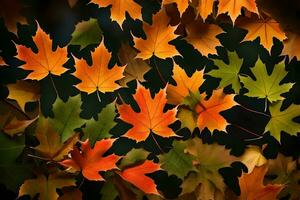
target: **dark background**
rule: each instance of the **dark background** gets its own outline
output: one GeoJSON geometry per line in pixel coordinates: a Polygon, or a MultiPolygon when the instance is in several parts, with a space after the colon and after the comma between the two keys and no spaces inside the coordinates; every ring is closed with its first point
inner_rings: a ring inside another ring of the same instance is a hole
{"type": "MultiPolygon", "coordinates": [[[[26,77],[27,73],[17,67],[23,63],[14,57],[16,53],[15,44],[23,44],[37,50],[31,38],[35,34],[36,22],[48,33],[53,41],[53,49],[57,46],[67,46],[71,39],[71,35],[75,28],[75,23],[92,18],[96,18],[103,32],[105,46],[112,52],[111,65],[119,62],[116,55],[122,42],[128,42],[133,45],[131,33],[137,37],[145,37],[141,21],[135,21],[128,17],[121,30],[117,23],[111,21],[109,8],[100,8],[86,0],[79,1],[72,9],[66,0],[41,1],[37,0],[23,0],[22,14],[28,19],[28,25],[18,25],[18,35],[9,32],[5,26],[3,19],[0,19],[0,54],[5,60],[9,67],[0,68],[0,99],[6,99],[8,91],[5,85],[26,77]]],[[[283,132],[281,144],[267,133],[262,139],[254,140],[247,140],[255,137],[242,129],[239,126],[262,136],[265,127],[268,122],[268,117],[252,113],[238,106],[222,113],[230,124],[227,128],[227,133],[216,131],[211,133],[206,129],[201,132],[197,129],[193,134],[203,138],[206,143],[217,142],[229,148],[232,154],[238,156],[242,154],[246,145],[261,145],[266,144],[264,151],[265,158],[276,158],[278,151],[287,156],[298,158],[300,153],[300,137],[292,136],[283,132]]],[[[250,69],[255,63],[259,56],[266,65],[270,74],[276,63],[285,60],[286,68],[289,72],[283,82],[296,82],[290,92],[285,94],[284,108],[293,103],[300,104],[300,62],[295,59],[280,56],[283,44],[275,38],[271,54],[261,46],[258,39],[252,42],[241,42],[247,31],[235,28],[228,24],[220,24],[225,32],[218,37],[224,47],[217,47],[219,56],[213,56],[209,58],[221,58],[226,62],[227,58],[226,54],[227,50],[237,51],[239,56],[244,58],[242,73],[251,75],[250,69]]],[[[299,1],[282,1],[276,0],[269,5],[263,1],[258,1],[262,7],[273,12],[275,19],[281,22],[286,29],[296,32],[300,30],[300,8],[299,1]]],[[[177,56],[173,59],[190,75],[196,70],[202,69],[206,66],[207,71],[213,68],[212,61],[198,53],[180,37],[172,42],[183,56],[177,56]]],[[[88,118],[94,116],[107,104],[115,99],[118,92],[129,103],[134,106],[134,102],[131,96],[136,86],[134,81],[129,84],[129,88],[123,88],[113,93],[101,95],[102,103],[97,102],[96,94],[88,95],[82,93],[83,100],[81,117],[88,118]]],[[[156,92],[164,86],[153,66],[155,61],[165,80],[172,82],[172,59],[163,60],[154,57],[150,59],[150,64],[153,68],[145,76],[146,81],[145,86],[150,88],[152,92],[156,92]]],[[[160,171],[152,175],[160,190],[169,198],[175,198],[180,192],[181,180],[174,176],[168,176],[166,172],[160,171]]],[[[153,160],[160,152],[151,138],[137,145],[134,141],[124,138],[120,138],[112,149],[116,154],[125,155],[132,147],[142,147],[151,152],[153,160]]],[[[60,98],[66,101],[69,96],[74,96],[79,92],[72,86],[80,81],[68,73],[54,79],[60,98]]],[[[51,107],[56,98],[56,94],[53,88],[49,76],[41,81],[41,107],[44,115],[51,116],[51,107]]],[[[74,62],[69,53],[79,57],[83,57],[91,62],[90,53],[97,45],[90,45],[81,51],[79,46],[70,45],[68,49],[70,59],[65,65],[72,73],[74,69],[74,62]]],[[[100,189],[103,183],[85,181],[81,188],[85,199],[100,199],[100,189]]],[[[142,7],[143,20],[150,23],[152,15],[161,7],[156,1],[144,0],[137,0],[142,7]]],[[[266,101],[237,95],[236,101],[246,107],[263,112],[266,101]]],[[[241,166],[233,166],[222,173],[227,184],[236,191],[236,175],[241,166]]],[[[205,83],[200,87],[200,91],[209,93],[218,86],[218,79],[207,77],[205,83]]],[[[112,131],[115,136],[122,135],[130,127],[119,121],[112,131]]],[[[157,140],[164,150],[168,151],[171,147],[172,139],[166,139],[156,136],[157,140]]],[[[6,199],[13,199],[17,196],[14,192],[6,190],[5,185],[0,185],[2,197],[9,195],[6,199]]],[[[187,129],[181,129],[178,134],[188,138],[191,134],[187,129]]],[[[178,122],[171,127],[177,130],[181,127],[178,122]]],[[[37,105],[33,103],[26,107],[27,111],[37,105]]],[[[233,92],[229,87],[224,89],[228,94],[233,92]]],[[[10,0],[1,0],[0,7],[10,0]]],[[[31,145],[30,139],[26,142],[31,145]]]]}

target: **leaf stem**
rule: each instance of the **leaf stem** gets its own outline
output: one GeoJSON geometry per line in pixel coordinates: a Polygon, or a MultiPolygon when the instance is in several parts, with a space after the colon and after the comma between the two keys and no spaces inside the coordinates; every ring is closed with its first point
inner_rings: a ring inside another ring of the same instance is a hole
{"type": "Polygon", "coordinates": [[[101,103],[101,100],[98,88],[98,86],[96,90],[97,97],[99,102],[101,103]]]}
{"type": "Polygon", "coordinates": [[[247,129],[236,124],[230,124],[244,131],[253,135],[257,137],[262,137],[262,136],[247,129]]]}
{"type": "Polygon", "coordinates": [[[56,87],[51,73],[49,73],[50,79],[53,87],[57,96],[58,98],[59,96],[58,91],[56,87]]]}
{"type": "Polygon", "coordinates": [[[263,112],[258,111],[254,110],[251,109],[244,106],[240,104],[239,106],[248,111],[254,113],[259,114],[265,116],[269,118],[271,118],[271,116],[263,112]]]}
{"type": "Polygon", "coordinates": [[[163,154],[165,153],[155,138],[153,132],[152,134],[152,130],[150,134],[152,138],[156,144],[160,152],[163,154]]]}
{"type": "Polygon", "coordinates": [[[165,79],[164,79],[160,71],[159,70],[156,60],[155,56],[152,56],[154,65],[156,70],[157,71],[159,76],[161,80],[164,84],[165,86],[167,83],[165,79]]]}

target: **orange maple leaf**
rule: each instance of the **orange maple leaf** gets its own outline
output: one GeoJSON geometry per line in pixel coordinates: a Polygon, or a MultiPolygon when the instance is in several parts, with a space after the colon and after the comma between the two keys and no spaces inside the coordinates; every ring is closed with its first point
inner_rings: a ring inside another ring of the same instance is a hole
{"type": "Polygon", "coordinates": [[[300,34],[294,33],[287,33],[288,39],[284,40],[284,47],[282,51],[282,55],[286,55],[290,56],[291,60],[293,57],[297,57],[299,61],[300,59],[300,34]]]}
{"type": "Polygon", "coordinates": [[[94,92],[98,90],[99,91],[104,93],[107,92],[112,92],[120,87],[116,82],[124,77],[123,74],[125,67],[118,67],[116,64],[113,68],[109,69],[108,65],[110,60],[110,54],[105,47],[102,42],[92,53],[92,57],[93,63],[90,67],[84,59],[79,59],[81,60],[76,59],[75,64],[76,71],[72,74],[76,77],[82,81],[75,86],[81,91],[86,92],[89,94],[94,92]]]}
{"type": "Polygon", "coordinates": [[[234,23],[237,18],[241,13],[241,9],[244,8],[254,13],[255,13],[259,14],[255,0],[219,0],[218,11],[218,15],[222,14],[223,13],[228,13],[233,23],[234,23]]]}
{"type": "Polygon", "coordinates": [[[81,142],[81,150],[77,147],[71,151],[71,159],[65,160],[59,163],[64,166],[69,167],[74,170],[78,171],[82,170],[83,176],[89,180],[100,181],[105,180],[99,173],[99,172],[113,169],[117,169],[116,162],[121,158],[118,156],[113,154],[103,157],[103,155],[112,145],[115,139],[106,139],[96,142],[93,149],[91,147],[88,138],[85,142],[81,142]]]}
{"type": "Polygon", "coordinates": [[[163,9],[153,16],[153,25],[143,24],[143,29],[146,35],[146,41],[141,38],[134,38],[135,48],[140,51],[137,56],[137,58],[147,59],[152,57],[154,55],[158,57],[163,59],[174,56],[179,55],[178,51],[176,50],[175,46],[169,44],[169,42],[173,40],[177,37],[174,33],[176,27],[169,26],[169,22],[170,20],[166,13],[164,9],[163,9]]]}
{"type": "Polygon", "coordinates": [[[6,65],[6,64],[3,58],[0,56],[0,66],[2,66],[6,65]]]}
{"type": "Polygon", "coordinates": [[[242,18],[237,22],[237,26],[242,27],[242,28],[247,30],[248,32],[243,41],[250,41],[255,40],[258,36],[260,39],[260,43],[269,51],[270,51],[273,44],[273,39],[274,37],[281,41],[282,41],[286,38],[285,34],[280,28],[279,23],[275,21],[276,20],[270,18],[264,19],[260,19],[256,16],[255,16],[251,18],[242,18]]]}
{"type": "Polygon", "coordinates": [[[118,173],[123,179],[131,183],[141,190],[145,193],[150,194],[159,194],[156,188],[156,185],[154,181],[145,174],[147,174],[152,173],[159,170],[160,168],[160,164],[155,163],[152,161],[146,160],[145,162],[137,166],[132,167],[128,168],[123,171],[118,173]]]}
{"type": "Polygon", "coordinates": [[[211,97],[207,100],[206,101],[205,96],[206,95],[202,94],[200,99],[201,99],[200,103],[197,105],[195,109],[199,116],[198,115],[197,123],[198,127],[202,130],[206,127],[211,131],[216,130],[214,129],[226,131],[225,130],[225,129],[228,124],[224,117],[219,113],[223,111],[224,111],[238,104],[234,101],[234,95],[227,95],[223,93],[222,89],[219,89],[214,91],[211,97]]]}
{"type": "Polygon", "coordinates": [[[97,4],[102,7],[106,7],[111,5],[111,16],[112,20],[116,21],[121,27],[123,23],[123,22],[126,18],[126,13],[127,11],[131,18],[136,19],[141,19],[142,17],[141,10],[141,6],[138,4],[133,0],[92,0],[93,3],[97,4]]]}
{"type": "Polygon", "coordinates": [[[213,7],[215,0],[199,0],[198,3],[197,7],[196,7],[199,13],[199,14],[203,20],[204,21],[206,20],[208,16],[212,13],[213,9],[213,7]]]}
{"type": "Polygon", "coordinates": [[[162,3],[162,5],[168,5],[166,4],[176,3],[178,11],[179,11],[179,12],[181,16],[188,7],[189,5],[189,0],[163,0],[162,3]]]}
{"type": "Polygon", "coordinates": [[[224,31],[219,26],[212,24],[206,24],[199,20],[193,22],[186,25],[187,37],[185,38],[189,43],[193,45],[195,49],[196,49],[203,55],[208,56],[208,54],[215,54],[217,53],[216,46],[221,46],[220,40],[215,37],[224,31]]]}
{"type": "Polygon", "coordinates": [[[130,138],[139,142],[146,140],[152,130],[152,132],[163,137],[167,137],[176,136],[172,129],[168,127],[171,124],[176,121],[177,108],[174,108],[164,113],[163,111],[167,101],[166,96],[166,88],[161,90],[152,98],[150,91],[146,89],[140,85],[138,85],[134,98],[140,108],[140,112],[136,112],[128,105],[122,105],[118,106],[118,110],[120,114],[120,119],[134,126],[123,136],[130,138]]]}
{"type": "Polygon", "coordinates": [[[63,64],[67,62],[68,59],[67,54],[67,47],[60,48],[59,46],[55,51],[52,51],[52,42],[50,38],[38,25],[36,35],[32,38],[37,47],[39,53],[34,53],[31,49],[26,47],[22,45],[17,45],[17,54],[18,52],[17,58],[26,62],[21,68],[25,70],[30,70],[30,72],[26,79],[36,80],[40,80],[44,78],[49,74],[60,75],[69,70],[65,68],[64,69],[63,64]]]}
{"type": "Polygon", "coordinates": [[[190,92],[194,93],[198,91],[199,87],[201,86],[204,81],[203,76],[203,70],[194,72],[191,77],[188,76],[183,69],[176,64],[175,65],[173,69],[173,78],[176,82],[176,86],[169,84],[168,83],[167,90],[168,103],[172,104],[177,105],[182,103],[185,97],[187,97],[190,93],[190,92]]]}
{"type": "Polygon", "coordinates": [[[273,184],[263,185],[263,183],[264,177],[268,169],[267,165],[264,165],[259,167],[255,167],[251,173],[249,174],[243,174],[241,178],[239,178],[239,183],[241,191],[241,194],[239,198],[241,200],[274,200],[278,199],[276,197],[283,188],[284,186],[280,184],[276,184],[272,185],[273,184]]]}

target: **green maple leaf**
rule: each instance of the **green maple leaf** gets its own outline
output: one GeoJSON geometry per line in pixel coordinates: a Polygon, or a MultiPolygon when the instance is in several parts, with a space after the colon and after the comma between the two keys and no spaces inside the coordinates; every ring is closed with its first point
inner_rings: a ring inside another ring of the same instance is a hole
{"type": "Polygon", "coordinates": [[[24,135],[16,137],[12,139],[8,136],[3,133],[5,132],[0,131],[0,168],[1,172],[0,177],[0,182],[2,183],[9,189],[16,192],[21,184],[23,183],[26,178],[30,177],[31,173],[31,171],[28,165],[25,165],[21,163],[16,162],[17,158],[19,157],[23,150],[25,146],[25,137],[24,135]]]}
{"type": "Polygon", "coordinates": [[[225,184],[222,177],[219,173],[219,169],[230,166],[231,162],[237,161],[237,158],[230,155],[229,150],[226,150],[225,147],[217,144],[204,144],[201,139],[197,138],[186,140],[186,152],[194,156],[193,164],[197,170],[196,172],[191,172],[183,181],[181,186],[182,190],[182,195],[192,193],[198,191],[197,195],[199,199],[215,199],[214,196],[216,192],[220,193],[224,195],[225,189],[225,184]]]}
{"type": "Polygon", "coordinates": [[[273,102],[285,99],[280,95],[287,92],[292,88],[293,84],[294,83],[288,83],[280,84],[280,83],[284,78],[287,74],[287,71],[285,70],[284,61],[280,63],[275,65],[273,71],[271,75],[268,75],[268,73],[265,65],[259,58],[256,64],[254,68],[253,66],[252,71],[256,79],[257,80],[254,80],[250,77],[240,77],[241,81],[244,85],[244,87],[248,89],[248,93],[245,94],[250,97],[265,98],[269,100],[271,102],[273,102]]]}
{"type": "Polygon", "coordinates": [[[243,61],[241,58],[239,58],[236,52],[228,52],[228,56],[229,64],[227,64],[223,61],[218,59],[213,59],[214,63],[218,68],[211,71],[207,73],[209,75],[213,77],[221,79],[219,86],[219,88],[222,88],[227,86],[232,85],[232,89],[233,89],[235,93],[239,93],[239,91],[241,87],[239,78],[239,74],[243,61]]]}
{"type": "Polygon", "coordinates": [[[298,132],[300,132],[300,124],[293,121],[293,119],[300,115],[300,106],[298,105],[293,104],[286,109],[282,111],[280,109],[282,105],[282,100],[271,105],[269,108],[271,116],[270,120],[267,125],[264,132],[268,132],[280,142],[280,135],[281,131],[284,131],[289,134],[293,135],[297,135],[298,132]]]}
{"type": "Polygon", "coordinates": [[[190,155],[185,153],[184,150],[186,147],[186,143],[178,141],[174,141],[173,147],[167,154],[160,156],[160,160],[162,164],[162,168],[166,170],[170,176],[171,175],[173,174],[182,179],[191,171],[195,171],[195,169],[192,162],[194,158],[190,155]]]}
{"type": "Polygon", "coordinates": [[[99,44],[101,40],[102,32],[98,24],[98,23],[97,19],[92,19],[92,18],[87,21],[85,21],[81,22],[76,25],[75,30],[72,34],[72,38],[70,42],[71,45],[79,45],[81,50],[88,46],[88,45],[95,44],[99,44]]]}
{"type": "Polygon", "coordinates": [[[104,138],[108,138],[112,136],[108,133],[115,125],[114,119],[116,115],[115,108],[115,102],[113,102],[109,104],[104,108],[102,110],[98,115],[97,117],[98,119],[96,120],[92,119],[88,121],[87,122],[85,128],[83,129],[84,135],[84,139],[88,138],[92,145],[97,141],[104,138]]]}
{"type": "Polygon", "coordinates": [[[54,124],[56,126],[54,127],[56,131],[61,137],[62,142],[64,142],[73,135],[75,134],[74,129],[79,128],[84,124],[85,120],[79,117],[81,111],[80,107],[81,103],[81,100],[80,95],[76,95],[78,96],[70,97],[67,102],[63,102],[62,100],[58,98],[53,105],[54,118],[49,119],[50,123],[54,124]]]}

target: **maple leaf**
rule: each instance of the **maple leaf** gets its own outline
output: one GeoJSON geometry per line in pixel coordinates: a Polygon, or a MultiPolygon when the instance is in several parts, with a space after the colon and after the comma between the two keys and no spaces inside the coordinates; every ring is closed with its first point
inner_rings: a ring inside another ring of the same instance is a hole
{"type": "Polygon", "coordinates": [[[88,138],[85,142],[81,142],[81,149],[75,147],[71,152],[71,159],[65,160],[59,163],[65,167],[69,167],[74,170],[78,171],[82,170],[83,176],[89,180],[100,181],[105,179],[98,173],[100,172],[115,169],[117,168],[116,163],[120,158],[119,156],[113,154],[103,157],[103,155],[112,145],[115,139],[104,139],[96,142],[93,149],[91,147],[88,138]]]}
{"type": "Polygon", "coordinates": [[[83,21],[76,24],[75,29],[71,36],[72,36],[72,38],[70,42],[71,45],[79,45],[81,50],[88,46],[88,45],[95,44],[99,44],[101,41],[102,32],[98,24],[98,20],[96,19],[91,18],[87,21],[83,21]]]}
{"type": "Polygon", "coordinates": [[[100,113],[98,114],[97,119],[98,120],[94,120],[92,119],[87,121],[83,130],[84,134],[83,139],[89,139],[91,145],[95,145],[93,144],[98,140],[111,137],[112,135],[109,134],[109,132],[115,125],[114,118],[115,118],[117,114],[115,111],[115,102],[112,102],[102,109],[100,113]]]}
{"type": "Polygon", "coordinates": [[[264,200],[268,199],[269,200],[273,200],[277,199],[276,197],[281,190],[282,190],[284,186],[280,184],[275,184],[273,185],[269,184],[265,186],[263,183],[264,177],[268,169],[267,165],[264,165],[259,167],[255,167],[251,173],[249,174],[243,174],[239,179],[239,183],[241,191],[241,194],[239,198],[241,200],[247,199],[252,200],[264,200]]]}
{"type": "Polygon", "coordinates": [[[12,99],[16,100],[18,104],[21,108],[24,112],[25,110],[25,106],[27,102],[34,102],[39,100],[40,96],[40,88],[37,82],[32,82],[20,80],[16,80],[18,81],[14,84],[8,84],[7,87],[9,91],[8,99],[12,99]]]}
{"type": "Polygon", "coordinates": [[[128,45],[123,43],[120,48],[118,54],[119,59],[122,65],[126,65],[126,67],[124,73],[124,78],[120,79],[119,81],[120,85],[125,86],[129,82],[135,79],[141,82],[145,81],[144,78],[144,74],[145,74],[152,68],[145,61],[140,58],[135,58],[137,54],[136,50],[135,50],[128,45]]]}
{"type": "Polygon", "coordinates": [[[243,1],[237,0],[219,0],[218,8],[218,12],[217,15],[219,15],[223,13],[228,13],[233,23],[235,22],[237,18],[241,13],[241,9],[244,8],[245,8],[251,12],[258,14],[259,14],[258,11],[255,0],[241,0],[243,1]]]}
{"type": "Polygon", "coordinates": [[[281,112],[282,101],[278,101],[280,102],[274,102],[276,103],[270,105],[269,109],[270,111],[271,117],[268,123],[265,128],[265,132],[268,132],[280,142],[280,135],[281,131],[283,131],[289,134],[294,135],[296,136],[299,131],[300,133],[300,124],[293,121],[293,119],[299,116],[300,110],[300,106],[298,105],[293,104],[289,106],[289,107],[282,111],[281,112]]]}
{"type": "Polygon", "coordinates": [[[193,138],[186,141],[186,146],[185,153],[194,156],[193,164],[195,165],[196,171],[194,172],[190,172],[188,176],[184,179],[181,186],[182,190],[182,194],[188,194],[194,192],[199,185],[200,185],[199,191],[197,195],[199,199],[215,199],[215,195],[220,195],[224,197],[225,188],[225,184],[221,175],[219,172],[219,169],[230,166],[231,163],[238,160],[233,156],[231,156],[229,150],[225,149],[225,147],[217,144],[204,144],[201,139],[197,138],[193,138]]]}
{"type": "Polygon", "coordinates": [[[146,175],[154,172],[159,170],[160,168],[160,164],[155,163],[152,161],[147,160],[141,164],[136,166],[130,167],[118,173],[123,179],[129,182],[134,185],[145,193],[148,194],[159,194],[156,188],[156,185],[154,181],[146,175]]]}
{"type": "Polygon", "coordinates": [[[177,176],[182,179],[191,171],[196,171],[196,170],[193,165],[193,160],[194,158],[190,155],[184,153],[184,151],[187,145],[186,143],[178,141],[173,142],[173,148],[166,154],[161,155],[160,157],[160,161],[163,165],[161,167],[167,171],[169,175],[173,174],[177,176]]]}
{"type": "Polygon", "coordinates": [[[202,93],[201,98],[201,99],[200,103],[196,106],[195,110],[198,115],[197,124],[201,131],[202,130],[206,127],[212,132],[212,131],[216,129],[225,131],[225,129],[228,124],[222,115],[220,115],[220,112],[227,110],[236,105],[238,105],[234,100],[234,95],[227,95],[223,93],[222,89],[220,89],[213,91],[212,97],[210,97],[207,101],[202,93]]]}
{"type": "Polygon", "coordinates": [[[287,74],[287,71],[285,71],[285,65],[283,60],[281,63],[275,65],[271,75],[268,75],[268,73],[265,65],[259,58],[255,65],[251,70],[254,75],[256,79],[256,80],[251,79],[253,78],[247,77],[240,77],[241,82],[245,85],[243,86],[248,89],[248,93],[244,94],[250,97],[265,98],[269,100],[270,102],[274,102],[285,98],[280,95],[287,92],[292,88],[293,84],[294,83],[288,83],[280,84],[280,83],[284,78],[287,74]]]}
{"type": "Polygon", "coordinates": [[[283,41],[284,45],[284,47],[282,51],[282,55],[287,55],[292,59],[293,57],[297,57],[299,61],[300,57],[300,46],[298,45],[300,42],[300,35],[295,33],[287,33],[287,39],[283,41]]]}
{"type": "Polygon", "coordinates": [[[92,53],[92,57],[93,63],[90,67],[84,59],[79,59],[81,60],[76,59],[75,64],[76,71],[72,74],[76,77],[82,81],[75,86],[81,91],[86,92],[89,94],[98,91],[105,93],[106,92],[112,92],[120,87],[120,86],[115,82],[123,77],[123,73],[126,67],[119,67],[116,65],[112,68],[110,70],[108,66],[110,58],[110,54],[102,42],[92,53]]]}
{"type": "Polygon", "coordinates": [[[249,173],[251,173],[256,166],[260,167],[261,166],[265,164],[266,164],[267,160],[266,159],[262,154],[262,153],[261,149],[255,146],[250,146],[250,147],[246,149],[242,156],[239,158],[241,162],[247,166],[248,172],[249,173]]]}
{"type": "Polygon", "coordinates": [[[277,38],[278,40],[282,41],[286,38],[285,34],[280,28],[280,26],[278,22],[271,18],[263,19],[259,18],[256,16],[249,19],[250,18],[242,18],[237,22],[237,26],[238,26],[248,31],[248,32],[243,41],[252,41],[259,37],[260,39],[260,43],[269,51],[271,50],[273,43],[273,38],[277,38]]]}
{"type": "Polygon", "coordinates": [[[50,174],[47,179],[47,177],[43,175],[38,175],[36,179],[30,179],[25,181],[21,186],[19,192],[19,197],[23,196],[24,195],[28,195],[32,198],[37,194],[39,194],[39,200],[43,200],[47,199],[52,200],[57,200],[59,196],[56,191],[56,189],[59,189],[68,186],[75,186],[75,180],[74,178],[64,174],[54,173],[56,174],[50,174]]]}
{"type": "Polygon", "coordinates": [[[182,15],[187,8],[188,8],[189,4],[190,1],[188,0],[163,0],[162,3],[162,5],[168,5],[166,4],[176,3],[177,7],[178,10],[181,16],[182,16],[182,15]]]}
{"type": "Polygon", "coordinates": [[[20,120],[15,117],[13,119],[8,121],[3,128],[3,131],[7,134],[11,136],[14,136],[20,133],[24,132],[25,129],[36,120],[36,118],[34,119],[24,120],[20,120]]]}
{"type": "Polygon", "coordinates": [[[152,98],[149,90],[147,90],[142,86],[138,84],[134,98],[140,108],[140,112],[136,112],[128,105],[121,105],[117,107],[120,115],[120,119],[128,123],[134,125],[124,136],[137,141],[137,142],[144,141],[152,132],[163,137],[167,137],[176,136],[172,129],[168,127],[171,124],[176,121],[177,108],[174,108],[163,113],[165,105],[167,101],[166,96],[166,88],[161,90],[152,98]]]}
{"type": "Polygon", "coordinates": [[[38,53],[34,53],[31,49],[26,47],[22,45],[17,45],[17,58],[26,62],[21,68],[25,70],[29,70],[33,72],[30,72],[26,79],[39,80],[43,79],[49,74],[60,76],[62,74],[68,70],[62,66],[68,61],[67,52],[67,47],[60,48],[59,46],[54,52],[52,49],[52,42],[50,38],[38,25],[37,29],[36,34],[33,38],[33,40],[38,50],[38,53]]]}
{"type": "Polygon", "coordinates": [[[223,61],[218,59],[213,59],[214,65],[218,67],[218,69],[214,69],[206,74],[209,75],[213,77],[221,79],[219,86],[219,88],[223,88],[229,85],[232,85],[232,88],[236,94],[238,94],[240,90],[241,86],[239,76],[240,71],[243,61],[243,60],[239,58],[236,52],[228,52],[228,58],[229,64],[227,64],[223,61]]]}
{"type": "Polygon", "coordinates": [[[139,38],[134,38],[135,48],[140,51],[137,56],[137,58],[147,59],[152,57],[154,55],[162,59],[175,56],[179,54],[175,47],[175,46],[169,44],[169,42],[173,40],[177,37],[174,33],[176,27],[169,26],[169,22],[170,20],[166,13],[164,9],[163,9],[153,16],[153,21],[152,25],[143,24],[143,29],[146,35],[146,40],[139,38]]]}
{"type": "Polygon", "coordinates": [[[197,7],[196,7],[199,14],[203,20],[204,21],[206,20],[208,16],[212,13],[213,9],[213,7],[215,0],[198,0],[198,2],[197,7]]]}
{"type": "Polygon", "coordinates": [[[18,23],[22,24],[26,24],[27,20],[26,19],[21,13],[24,6],[23,6],[21,1],[19,0],[2,0],[1,2],[0,13],[0,17],[4,19],[5,26],[7,27],[8,31],[12,32],[16,34],[17,32],[17,25],[18,23]]]}
{"type": "Polygon", "coordinates": [[[136,19],[142,19],[141,6],[138,4],[133,0],[92,0],[91,2],[96,4],[100,6],[101,7],[106,7],[111,5],[111,17],[113,21],[116,21],[121,27],[126,17],[126,11],[129,15],[129,16],[135,20],[136,19]]]}
{"type": "Polygon", "coordinates": [[[215,37],[224,31],[219,26],[212,24],[206,24],[199,20],[190,23],[189,22],[186,26],[187,37],[185,39],[187,42],[193,45],[195,49],[196,49],[203,55],[208,56],[208,54],[215,54],[217,53],[216,48],[217,46],[221,46],[220,40],[215,37]]]}
{"type": "Polygon", "coordinates": [[[296,200],[300,195],[300,187],[299,183],[300,177],[300,172],[297,168],[297,162],[295,159],[294,161],[292,157],[287,157],[280,153],[279,153],[276,158],[277,159],[270,159],[268,162],[268,168],[267,177],[277,177],[274,179],[272,179],[266,182],[276,184],[285,184],[285,185],[284,189],[280,192],[279,197],[279,198],[284,197],[288,195],[290,195],[290,199],[296,200]]]}
{"type": "Polygon", "coordinates": [[[40,144],[38,146],[34,147],[35,150],[44,157],[49,159],[50,160],[59,161],[63,159],[73,148],[73,146],[77,143],[78,139],[78,134],[76,134],[69,138],[66,142],[62,143],[60,137],[57,132],[55,132],[54,128],[55,124],[50,122],[50,121],[41,116],[38,121],[38,123],[37,127],[35,131],[35,135],[37,138],[40,144]]]}
{"type": "Polygon", "coordinates": [[[204,81],[203,76],[203,70],[194,72],[190,78],[181,67],[176,64],[175,64],[173,68],[173,77],[172,77],[175,81],[176,82],[176,86],[169,84],[167,86],[167,93],[168,103],[177,105],[183,103],[185,97],[186,97],[191,93],[196,93],[204,81]]]}
{"type": "Polygon", "coordinates": [[[53,106],[52,110],[54,114],[54,118],[49,118],[50,122],[51,123],[55,125],[54,128],[55,132],[59,134],[61,137],[61,141],[64,142],[74,135],[74,129],[79,128],[84,124],[85,120],[80,117],[80,113],[81,111],[80,107],[81,101],[80,95],[75,95],[77,96],[71,97],[69,98],[67,102],[63,102],[61,99],[57,98],[53,105],[53,106]]]}

